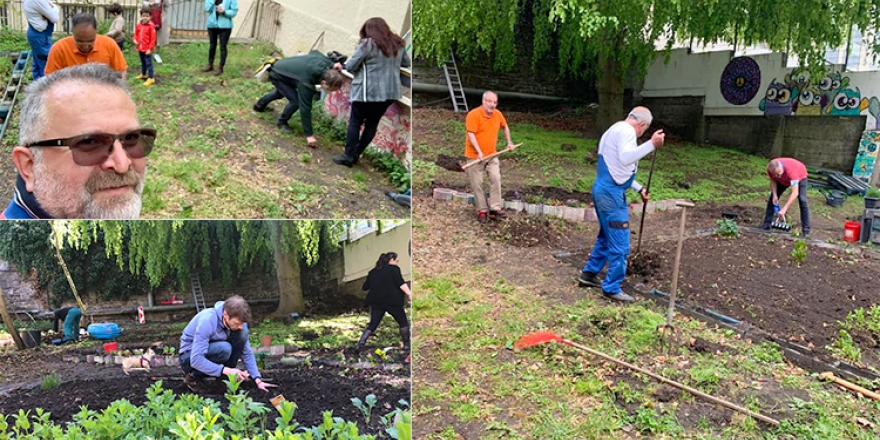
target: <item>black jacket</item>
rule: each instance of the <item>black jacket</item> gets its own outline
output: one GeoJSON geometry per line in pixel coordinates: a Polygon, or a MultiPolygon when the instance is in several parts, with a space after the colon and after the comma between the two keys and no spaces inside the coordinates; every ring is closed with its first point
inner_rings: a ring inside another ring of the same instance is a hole
{"type": "Polygon", "coordinates": [[[405,292],[400,288],[405,282],[398,266],[389,264],[379,269],[374,269],[370,271],[363,285],[363,290],[369,290],[365,300],[365,306],[377,305],[386,306],[403,306],[405,303],[405,292]]]}

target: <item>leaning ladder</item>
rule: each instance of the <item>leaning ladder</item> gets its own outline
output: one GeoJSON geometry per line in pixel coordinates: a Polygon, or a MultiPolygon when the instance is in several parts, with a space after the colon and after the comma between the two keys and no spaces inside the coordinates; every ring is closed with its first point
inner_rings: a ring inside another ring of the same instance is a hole
{"type": "Polygon", "coordinates": [[[206,308],[205,300],[199,277],[197,274],[191,272],[190,277],[191,285],[193,293],[195,305],[198,313],[206,308]]]}
{"type": "Polygon", "coordinates": [[[455,60],[454,51],[450,48],[450,58],[443,64],[443,69],[455,112],[469,112],[458,68],[455,60]]]}

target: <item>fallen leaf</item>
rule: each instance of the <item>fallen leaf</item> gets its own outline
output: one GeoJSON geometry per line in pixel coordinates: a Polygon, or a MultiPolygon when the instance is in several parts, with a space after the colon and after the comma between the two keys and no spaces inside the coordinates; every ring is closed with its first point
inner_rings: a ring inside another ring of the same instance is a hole
{"type": "Polygon", "coordinates": [[[855,417],[855,420],[861,425],[873,428],[874,424],[868,420],[862,417],[855,417]]]}

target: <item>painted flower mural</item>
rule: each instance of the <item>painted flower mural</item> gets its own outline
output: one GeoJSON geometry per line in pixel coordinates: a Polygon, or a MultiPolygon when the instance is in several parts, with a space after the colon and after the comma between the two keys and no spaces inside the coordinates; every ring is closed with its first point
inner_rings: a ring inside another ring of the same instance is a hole
{"type": "MultiPolygon", "coordinates": [[[[402,160],[406,158],[410,143],[411,112],[409,107],[399,102],[395,102],[387,110],[379,124],[376,135],[372,142],[372,144],[383,150],[387,151],[402,160]]],[[[324,102],[325,110],[338,119],[342,119],[347,122],[350,116],[351,106],[350,96],[351,86],[351,79],[346,79],[341,89],[328,95],[324,102]]]]}
{"type": "Polygon", "coordinates": [[[744,105],[751,101],[756,95],[760,87],[761,81],[761,73],[758,65],[751,57],[738,57],[732,59],[725,68],[721,76],[720,86],[721,94],[728,103],[735,105],[744,105]]]}

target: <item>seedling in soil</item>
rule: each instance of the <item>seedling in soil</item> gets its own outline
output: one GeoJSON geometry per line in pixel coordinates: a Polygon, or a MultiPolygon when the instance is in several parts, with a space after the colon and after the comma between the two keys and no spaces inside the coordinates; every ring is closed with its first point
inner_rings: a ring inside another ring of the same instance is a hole
{"type": "Polygon", "coordinates": [[[366,423],[369,424],[372,410],[377,402],[377,398],[374,394],[370,394],[365,397],[364,401],[356,397],[351,399],[352,403],[359,409],[361,410],[364,415],[366,423]]]}
{"type": "Polygon", "coordinates": [[[176,349],[175,347],[167,346],[165,347],[163,347],[163,354],[166,355],[174,355],[176,351],[176,349]]]}
{"type": "Polygon", "coordinates": [[[795,244],[793,249],[791,253],[793,261],[796,265],[800,266],[801,262],[803,262],[807,256],[807,248],[804,242],[799,240],[795,244]]]}
{"type": "Polygon", "coordinates": [[[61,385],[61,380],[60,376],[53,374],[42,377],[41,382],[41,388],[46,391],[56,388],[61,385]]]}
{"type": "Polygon", "coordinates": [[[846,330],[840,329],[839,337],[832,346],[826,346],[833,353],[855,363],[859,362],[861,355],[859,347],[855,344],[851,335],[846,330]]]}
{"type": "Polygon", "coordinates": [[[738,226],[735,220],[729,219],[716,219],[717,228],[714,234],[727,238],[739,238],[740,234],[738,226]]]}

